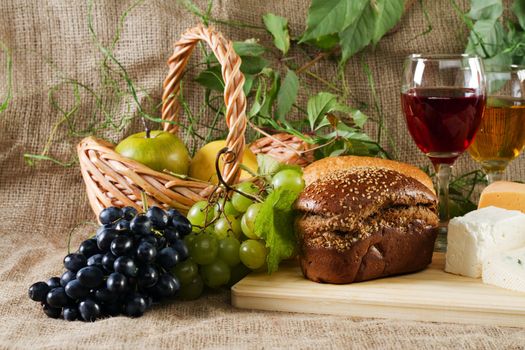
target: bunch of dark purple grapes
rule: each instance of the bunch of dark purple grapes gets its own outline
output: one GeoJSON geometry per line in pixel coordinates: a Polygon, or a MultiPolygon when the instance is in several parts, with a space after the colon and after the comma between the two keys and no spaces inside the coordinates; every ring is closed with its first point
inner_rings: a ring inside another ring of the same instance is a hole
{"type": "Polygon", "coordinates": [[[192,231],[191,223],[180,213],[172,208],[166,212],[158,207],[152,207],[140,214],[132,207],[119,208],[111,207],[101,211],[99,218],[102,225],[97,231],[96,236],[82,242],[77,252],[67,255],[64,259],[65,272],[60,277],[52,277],[46,282],[38,282],[29,287],[29,297],[33,300],[41,303],[45,314],[53,318],[63,318],[69,321],[77,320],[92,321],[102,317],[122,314],[132,317],[139,317],[154,303],[166,298],[175,298],[180,287],[180,282],[171,271],[178,263],[187,259],[190,254],[182,238],[192,231]]]}

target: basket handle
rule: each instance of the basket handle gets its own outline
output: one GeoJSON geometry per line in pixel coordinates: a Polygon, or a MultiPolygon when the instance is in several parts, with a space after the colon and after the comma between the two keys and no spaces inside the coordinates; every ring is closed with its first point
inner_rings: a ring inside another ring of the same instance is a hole
{"type": "MultiPolygon", "coordinates": [[[[180,91],[180,82],[182,78],[184,69],[193,50],[199,41],[205,41],[213,52],[221,66],[222,76],[225,84],[224,91],[224,100],[226,108],[226,124],[229,130],[226,140],[227,146],[231,152],[226,154],[222,174],[225,181],[230,185],[238,181],[245,146],[246,114],[246,99],[243,89],[245,78],[240,70],[241,60],[233,48],[231,41],[225,39],[222,34],[209,27],[199,26],[187,30],[174,45],[174,52],[168,60],[169,72],[163,84],[162,109],[162,119],[177,122],[180,109],[178,98],[180,91]]],[[[163,130],[173,133],[178,132],[178,124],[164,123],[163,130]]]]}

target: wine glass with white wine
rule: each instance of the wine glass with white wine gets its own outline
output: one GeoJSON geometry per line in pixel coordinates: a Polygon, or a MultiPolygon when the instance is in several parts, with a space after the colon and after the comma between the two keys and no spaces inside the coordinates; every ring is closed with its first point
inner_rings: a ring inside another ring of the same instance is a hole
{"type": "Polygon", "coordinates": [[[486,66],[485,71],[488,89],[488,97],[480,127],[468,151],[472,158],[480,164],[487,177],[489,183],[501,180],[507,166],[513,159],[517,158],[525,146],[525,66],[518,66],[513,65],[504,67],[486,66]]]}

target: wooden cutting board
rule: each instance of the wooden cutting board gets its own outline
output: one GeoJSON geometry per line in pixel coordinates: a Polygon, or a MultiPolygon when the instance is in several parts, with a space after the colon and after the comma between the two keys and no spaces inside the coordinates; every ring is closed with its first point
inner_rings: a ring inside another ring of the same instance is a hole
{"type": "Polygon", "coordinates": [[[475,279],[444,273],[444,253],[435,253],[432,265],[427,269],[418,273],[347,285],[335,285],[315,283],[305,279],[297,265],[291,262],[280,267],[279,271],[270,276],[265,273],[252,273],[233,286],[231,296],[233,306],[240,308],[291,312],[330,314],[365,317],[390,318],[427,321],[462,323],[525,327],[525,294],[483,284],[480,279],[475,279]]]}

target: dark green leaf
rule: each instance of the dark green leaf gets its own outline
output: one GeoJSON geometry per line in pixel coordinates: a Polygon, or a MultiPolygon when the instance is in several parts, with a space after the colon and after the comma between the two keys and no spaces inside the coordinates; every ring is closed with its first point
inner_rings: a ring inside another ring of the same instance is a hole
{"type": "Polygon", "coordinates": [[[273,104],[277,96],[280,86],[280,76],[279,72],[272,70],[268,72],[268,76],[271,80],[271,86],[269,90],[268,90],[264,99],[264,102],[259,112],[261,116],[266,117],[273,120],[272,109],[273,104]]]}
{"type": "Polygon", "coordinates": [[[368,4],[370,0],[312,0],[311,5],[308,11],[307,24],[306,32],[302,36],[300,42],[304,42],[324,36],[340,32],[355,22],[358,16],[368,4]]]}
{"type": "Polygon", "coordinates": [[[224,84],[223,80],[220,66],[213,66],[199,73],[199,75],[194,80],[206,88],[220,92],[224,91],[224,84]]]}
{"type": "Polygon", "coordinates": [[[329,50],[335,47],[339,42],[339,37],[337,33],[326,35],[306,41],[307,42],[323,50],[329,50]]]}
{"type": "Polygon", "coordinates": [[[263,203],[261,208],[256,218],[254,227],[255,233],[265,241],[266,245],[269,250],[267,260],[268,274],[277,271],[280,262],[285,259],[292,257],[295,252],[296,246],[296,239],[294,231],[294,219],[293,204],[299,194],[282,188],[279,188],[270,193],[263,203]]]}
{"type": "Polygon", "coordinates": [[[255,41],[254,39],[250,39],[245,41],[239,41],[233,42],[233,47],[235,51],[239,56],[243,57],[250,56],[254,57],[255,56],[260,56],[265,53],[266,49],[255,41]]]}
{"type": "Polygon", "coordinates": [[[503,5],[501,0],[471,0],[471,8],[468,14],[469,17],[475,20],[495,20],[501,16],[503,12],[503,5]]]}
{"type": "Polygon", "coordinates": [[[311,97],[308,101],[307,106],[307,112],[308,118],[310,125],[311,130],[314,131],[319,129],[330,124],[328,120],[327,121],[325,117],[328,113],[337,111],[341,112],[350,113],[354,112],[354,110],[344,105],[340,104],[337,100],[337,96],[333,94],[325,92],[321,92],[316,95],[311,97]]]}
{"type": "Polygon", "coordinates": [[[274,44],[285,56],[289,50],[290,44],[290,38],[288,28],[288,22],[286,18],[275,15],[271,13],[268,13],[262,17],[266,28],[272,35],[274,44]]]}
{"type": "Polygon", "coordinates": [[[372,42],[374,45],[378,43],[381,38],[387,33],[387,31],[394,27],[395,25],[400,19],[404,11],[405,4],[405,0],[380,0],[376,2],[377,6],[376,8],[373,7],[374,11],[376,15],[376,20],[374,32],[372,39],[372,42]]]}
{"type": "Polygon", "coordinates": [[[254,80],[254,76],[249,74],[245,74],[245,81],[243,86],[243,90],[246,96],[247,96],[250,94],[251,90],[254,80]]]}
{"type": "Polygon", "coordinates": [[[278,120],[284,120],[286,116],[291,109],[296,100],[299,86],[299,81],[297,76],[294,71],[288,70],[286,77],[284,79],[277,95],[277,101],[276,116],[278,120]]]}
{"type": "Polygon", "coordinates": [[[522,30],[525,30],[525,1],[521,0],[515,0],[512,6],[512,11],[517,18],[522,30]]]}
{"type": "Polygon", "coordinates": [[[264,68],[268,66],[268,61],[261,57],[257,56],[243,56],[242,59],[241,68],[240,66],[241,71],[245,74],[257,74],[261,72],[264,68]]]}

